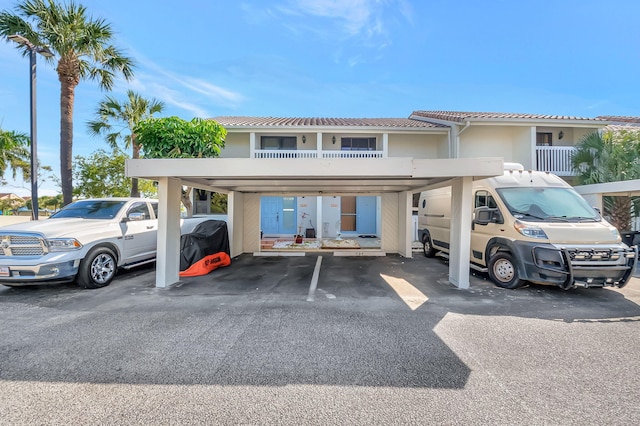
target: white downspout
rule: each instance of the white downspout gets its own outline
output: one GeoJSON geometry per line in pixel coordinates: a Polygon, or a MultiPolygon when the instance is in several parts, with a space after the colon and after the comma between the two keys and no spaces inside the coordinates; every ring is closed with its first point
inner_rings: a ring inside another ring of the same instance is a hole
{"type": "Polygon", "coordinates": [[[455,143],[454,150],[452,158],[460,158],[460,135],[469,128],[470,124],[471,124],[470,121],[466,121],[465,126],[461,129],[457,131],[455,139],[455,143]]]}

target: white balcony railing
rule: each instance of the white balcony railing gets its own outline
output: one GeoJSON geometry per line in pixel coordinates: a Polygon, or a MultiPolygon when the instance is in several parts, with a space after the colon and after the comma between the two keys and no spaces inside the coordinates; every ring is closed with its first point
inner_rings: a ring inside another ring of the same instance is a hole
{"type": "Polygon", "coordinates": [[[338,150],[332,151],[321,151],[320,153],[316,150],[254,150],[254,158],[290,159],[311,158],[322,158],[326,159],[345,158],[383,158],[383,151],[342,151],[338,150]]]}
{"type": "Polygon", "coordinates": [[[575,147],[567,146],[536,146],[536,163],[538,171],[546,171],[561,176],[575,176],[576,174],[573,169],[572,164],[572,160],[573,156],[576,151],[575,147]]]}
{"type": "Polygon", "coordinates": [[[322,158],[330,159],[333,158],[383,158],[383,151],[341,151],[338,150],[334,151],[322,151],[322,158]]]}
{"type": "Polygon", "coordinates": [[[254,158],[261,158],[284,159],[314,158],[318,158],[317,151],[315,150],[255,150],[254,154],[254,158]]]}

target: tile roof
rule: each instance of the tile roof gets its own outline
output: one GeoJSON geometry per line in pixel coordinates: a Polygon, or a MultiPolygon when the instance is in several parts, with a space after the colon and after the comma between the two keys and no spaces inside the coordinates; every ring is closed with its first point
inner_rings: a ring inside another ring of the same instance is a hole
{"type": "Polygon", "coordinates": [[[331,127],[351,127],[396,128],[447,128],[448,126],[441,124],[424,121],[405,118],[346,118],[300,117],[259,117],[237,116],[222,116],[211,118],[225,127],[331,127]]]}
{"type": "Polygon", "coordinates": [[[412,112],[412,116],[416,116],[431,119],[455,122],[462,122],[470,120],[497,120],[501,119],[508,120],[566,120],[605,121],[599,118],[589,118],[570,116],[549,115],[537,114],[509,113],[483,112],[470,112],[448,111],[427,111],[420,110],[412,112]]]}
{"type": "Polygon", "coordinates": [[[640,117],[626,116],[598,116],[597,119],[601,119],[606,121],[618,123],[625,123],[640,124],[640,117]]]}

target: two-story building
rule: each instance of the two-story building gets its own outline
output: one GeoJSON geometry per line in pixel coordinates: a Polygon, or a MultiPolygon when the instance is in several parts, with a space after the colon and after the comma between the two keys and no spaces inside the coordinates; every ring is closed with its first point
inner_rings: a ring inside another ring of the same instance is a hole
{"type": "Polygon", "coordinates": [[[528,114],[433,111],[415,111],[407,118],[317,118],[217,117],[213,118],[228,130],[226,145],[218,159],[171,159],[127,160],[127,176],[155,179],[159,182],[160,223],[156,285],[165,286],[178,281],[178,246],[170,242],[179,239],[179,196],[182,185],[228,194],[228,219],[232,255],[268,252],[272,248],[260,244],[264,238],[301,234],[318,239],[354,237],[373,237],[379,240],[379,245],[366,250],[350,251],[356,255],[379,255],[393,252],[408,257],[412,256],[413,229],[412,225],[413,195],[434,185],[453,184],[450,281],[460,287],[468,287],[471,208],[471,184],[473,180],[502,174],[503,162],[519,162],[529,169],[552,172],[571,180],[571,153],[582,136],[606,126],[610,122],[604,119],[528,114]]]}

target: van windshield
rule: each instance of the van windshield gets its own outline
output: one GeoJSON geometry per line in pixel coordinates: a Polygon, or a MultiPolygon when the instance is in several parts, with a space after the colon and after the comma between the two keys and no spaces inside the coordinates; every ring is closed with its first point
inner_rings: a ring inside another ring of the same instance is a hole
{"type": "Polygon", "coordinates": [[[574,190],[567,188],[557,188],[539,187],[525,188],[518,187],[496,189],[499,195],[513,216],[526,221],[579,222],[599,221],[601,216],[574,190]]]}

